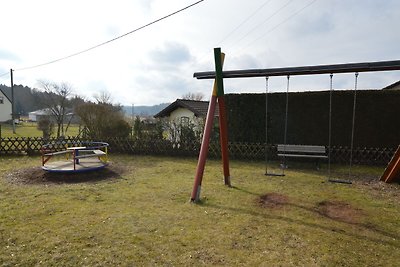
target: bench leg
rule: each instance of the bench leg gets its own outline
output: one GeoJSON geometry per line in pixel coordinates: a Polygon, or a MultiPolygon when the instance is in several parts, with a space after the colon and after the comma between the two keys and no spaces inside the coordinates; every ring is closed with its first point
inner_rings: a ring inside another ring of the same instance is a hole
{"type": "Polygon", "coordinates": [[[320,170],[320,162],[318,157],[316,160],[316,169],[319,170],[320,170]]]}
{"type": "Polygon", "coordinates": [[[288,169],[288,166],[286,158],[283,158],[281,161],[280,167],[283,169],[288,169]]]}

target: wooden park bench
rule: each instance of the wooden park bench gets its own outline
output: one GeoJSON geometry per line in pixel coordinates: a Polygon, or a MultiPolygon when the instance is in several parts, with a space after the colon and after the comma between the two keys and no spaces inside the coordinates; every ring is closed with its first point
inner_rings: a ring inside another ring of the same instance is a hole
{"type": "Polygon", "coordinates": [[[288,145],[278,144],[277,147],[277,152],[278,157],[287,158],[308,158],[315,159],[316,163],[317,169],[319,169],[319,163],[320,159],[327,159],[328,157],[326,154],[326,150],[325,146],[305,145],[288,145]]]}

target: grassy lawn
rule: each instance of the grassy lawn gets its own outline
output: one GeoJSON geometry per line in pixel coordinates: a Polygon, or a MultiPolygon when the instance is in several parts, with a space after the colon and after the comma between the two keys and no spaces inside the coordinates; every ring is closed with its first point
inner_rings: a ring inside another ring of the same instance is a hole
{"type": "MultiPolygon", "coordinates": [[[[375,182],[369,183],[358,181],[351,185],[328,183],[323,171],[316,171],[311,168],[297,169],[287,169],[285,177],[265,177],[263,163],[232,161],[231,166],[232,188],[224,187],[220,161],[208,161],[203,181],[202,202],[198,204],[189,203],[196,163],[196,159],[184,159],[157,157],[111,155],[112,166],[126,167],[124,172],[114,178],[96,182],[29,184],[9,183],[7,176],[20,168],[29,168],[40,165],[40,157],[0,157],[0,262],[3,266],[30,265],[59,266],[159,266],[200,266],[204,265],[253,266],[398,266],[400,255],[400,185],[386,185],[375,182]],[[340,208],[333,216],[328,209],[328,203],[338,203],[340,208]]],[[[383,168],[356,167],[355,171],[359,177],[378,177],[383,168]]],[[[341,173],[341,166],[336,166],[337,173],[341,173]]]]}
{"type": "MultiPolygon", "coordinates": [[[[1,137],[42,137],[42,134],[43,135],[41,131],[37,129],[37,124],[33,122],[21,122],[20,124],[16,125],[16,134],[13,133],[13,130],[12,125],[8,124],[1,124],[1,137]]],[[[70,125],[67,132],[64,134],[67,136],[74,136],[78,135],[79,131],[79,126],[77,125],[70,125]]],[[[53,136],[57,135],[56,134],[57,129],[55,126],[53,136]]]]}

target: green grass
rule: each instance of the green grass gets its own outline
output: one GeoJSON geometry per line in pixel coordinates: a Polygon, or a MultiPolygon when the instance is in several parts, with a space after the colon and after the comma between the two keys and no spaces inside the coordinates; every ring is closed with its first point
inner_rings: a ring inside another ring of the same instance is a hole
{"type": "MultiPolygon", "coordinates": [[[[34,122],[20,122],[22,123],[16,125],[16,132],[14,135],[12,125],[8,124],[1,124],[1,137],[42,137],[43,135],[42,131],[38,130],[37,128],[37,124],[34,122]]],[[[79,126],[77,125],[70,125],[67,132],[64,134],[67,136],[74,136],[78,135],[79,131],[79,126]]],[[[56,136],[56,133],[57,129],[55,126],[53,136],[56,136]]]]}
{"type": "MultiPolygon", "coordinates": [[[[398,185],[379,186],[360,183],[349,185],[327,183],[323,172],[307,168],[296,171],[288,169],[285,177],[265,177],[263,163],[235,161],[231,163],[232,188],[224,187],[220,161],[208,161],[205,172],[202,189],[202,202],[198,204],[189,203],[196,163],[195,159],[111,155],[112,162],[127,166],[126,172],[117,178],[94,183],[35,185],[10,184],[6,178],[7,174],[21,168],[27,168],[40,165],[40,157],[0,157],[0,262],[4,266],[22,265],[69,266],[176,266],[212,266],[398,266],[400,254],[400,213],[398,185]],[[329,200],[347,202],[360,213],[358,222],[348,223],[323,216],[316,211],[317,204],[329,200]],[[258,203],[260,196],[268,193],[278,193],[288,197],[288,203],[279,208],[266,208],[258,203]]],[[[382,168],[361,167],[354,170],[360,176],[379,172],[382,168]]]]}

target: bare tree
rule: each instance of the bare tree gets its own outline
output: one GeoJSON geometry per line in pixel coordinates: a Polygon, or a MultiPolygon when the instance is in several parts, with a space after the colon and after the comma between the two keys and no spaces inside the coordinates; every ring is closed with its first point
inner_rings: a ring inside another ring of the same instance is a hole
{"type": "Polygon", "coordinates": [[[196,93],[190,92],[189,93],[182,95],[182,99],[189,100],[194,100],[199,101],[203,100],[204,96],[204,94],[199,92],[196,93]]]}
{"type": "Polygon", "coordinates": [[[98,104],[112,104],[112,99],[111,94],[107,91],[102,91],[98,93],[93,95],[93,96],[98,104]]]}
{"type": "Polygon", "coordinates": [[[70,103],[69,98],[72,93],[72,88],[69,84],[64,82],[60,84],[53,82],[40,80],[39,82],[40,86],[44,91],[44,97],[43,104],[50,110],[51,114],[55,121],[57,125],[57,138],[64,134],[64,121],[68,112],[68,108],[70,108],[70,103]]]}

